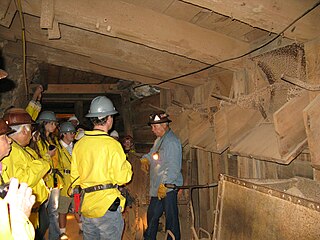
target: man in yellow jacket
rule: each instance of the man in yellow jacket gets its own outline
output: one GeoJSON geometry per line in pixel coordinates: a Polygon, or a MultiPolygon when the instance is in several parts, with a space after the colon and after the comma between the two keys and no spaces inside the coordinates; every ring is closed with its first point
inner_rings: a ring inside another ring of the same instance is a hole
{"type": "MultiPolygon", "coordinates": [[[[13,239],[34,239],[34,229],[28,218],[30,214],[31,208],[35,201],[35,196],[32,196],[32,190],[25,183],[21,183],[19,188],[18,185],[18,180],[13,178],[10,183],[8,191],[4,199],[1,197],[4,197],[4,191],[1,191],[0,204],[0,239],[12,240],[13,239]],[[10,210],[8,213],[8,209],[10,210]]],[[[8,155],[11,150],[11,146],[12,140],[6,136],[7,134],[12,133],[12,129],[8,127],[4,120],[0,118],[0,161],[6,156],[8,155]]],[[[0,168],[1,184],[5,183],[2,177],[2,162],[0,162],[0,168]]],[[[1,75],[1,69],[0,72],[1,75]]]]}
{"type": "Polygon", "coordinates": [[[101,239],[121,239],[124,223],[121,212],[123,211],[125,203],[125,199],[121,194],[117,187],[127,183],[131,180],[132,174],[131,164],[127,160],[120,143],[108,135],[108,131],[112,128],[113,122],[113,115],[117,114],[112,102],[104,96],[98,96],[92,100],[89,112],[86,116],[90,119],[94,126],[93,131],[86,131],[85,136],[76,143],[72,154],[71,171],[71,180],[74,181],[73,186],[80,185],[84,194],[81,210],[83,225],[83,236],[84,240],[101,239]]]}
{"type": "MultiPolygon", "coordinates": [[[[50,169],[49,163],[40,158],[36,153],[27,147],[32,137],[32,126],[33,122],[30,115],[23,108],[12,108],[6,111],[3,118],[10,127],[16,131],[8,136],[13,140],[12,149],[9,155],[2,160],[2,175],[5,182],[9,182],[9,179],[13,177],[18,179],[21,182],[27,183],[33,190],[36,197],[36,211],[42,210],[46,211],[44,203],[48,197],[48,192],[42,178],[50,169]]],[[[34,222],[36,228],[41,228],[41,220],[39,225],[37,219],[34,222]]],[[[44,235],[47,226],[44,226],[41,235],[44,235]]]]}

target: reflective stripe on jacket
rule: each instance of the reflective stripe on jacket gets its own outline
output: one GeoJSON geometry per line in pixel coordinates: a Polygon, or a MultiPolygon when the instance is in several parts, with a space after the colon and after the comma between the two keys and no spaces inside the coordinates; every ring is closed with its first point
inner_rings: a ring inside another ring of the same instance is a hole
{"type": "MultiPolygon", "coordinates": [[[[71,181],[79,177],[72,186],[80,185],[82,189],[100,184],[113,184],[122,185],[127,183],[131,180],[132,174],[131,164],[126,159],[124,152],[120,143],[102,131],[96,130],[92,131],[86,131],[85,136],[76,143],[72,153],[71,172],[71,181]]],[[[81,209],[81,213],[86,217],[93,218],[97,218],[103,216],[117,197],[121,198],[120,205],[124,210],[125,199],[117,188],[110,189],[102,190],[84,194],[85,195],[81,209]]]]}

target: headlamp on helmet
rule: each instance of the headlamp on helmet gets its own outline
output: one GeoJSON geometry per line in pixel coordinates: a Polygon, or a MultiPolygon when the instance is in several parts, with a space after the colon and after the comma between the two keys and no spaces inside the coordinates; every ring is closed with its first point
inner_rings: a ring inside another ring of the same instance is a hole
{"type": "Polygon", "coordinates": [[[168,123],[172,121],[169,118],[168,119],[169,115],[162,111],[158,111],[160,112],[157,112],[150,114],[149,119],[148,125],[155,124],[163,123],[168,122],[168,123]]]}

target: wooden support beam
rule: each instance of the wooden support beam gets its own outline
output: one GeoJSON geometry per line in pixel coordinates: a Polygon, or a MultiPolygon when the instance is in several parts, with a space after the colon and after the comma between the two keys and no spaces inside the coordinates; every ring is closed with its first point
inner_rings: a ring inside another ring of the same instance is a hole
{"type": "MultiPolygon", "coordinates": [[[[153,11],[145,8],[115,0],[107,0],[103,1],[97,0],[71,0],[67,1],[55,1],[55,18],[59,23],[68,25],[94,32],[126,40],[160,50],[165,51],[189,58],[198,60],[204,63],[214,63],[218,61],[239,55],[249,50],[249,45],[243,42],[227,37],[223,35],[171,17],[153,11]]],[[[39,0],[27,1],[27,0],[22,1],[24,11],[30,15],[40,16],[39,0]]],[[[230,62],[225,65],[233,66],[234,62],[230,62]]]]}
{"type": "MultiPolygon", "coordinates": [[[[57,41],[49,41],[46,30],[39,30],[37,26],[39,25],[39,18],[25,15],[26,28],[26,37],[30,42],[52,48],[50,52],[58,51],[56,52],[65,52],[65,55],[71,55],[71,53],[75,53],[76,58],[72,61],[75,66],[80,55],[88,57],[87,69],[89,67],[96,72],[107,71],[113,72],[119,75],[114,77],[132,80],[141,79],[140,82],[151,84],[155,84],[164,79],[180,74],[207,66],[199,62],[195,61],[190,62],[190,60],[182,57],[165,52],[141,46],[127,41],[123,41],[99,34],[89,33],[83,30],[68,26],[59,23],[60,30],[63,37],[57,41]],[[83,41],[83,39],[96,39],[93,41],[83,41]]],[[[181,82],[185,84],[198,84],[207,80],[208,73],[204,72],[192,76],[175,81],[176,82],[181,82]]],[[[11,28],[11,32],[15,32],[14,38],[21,39],[21,29],[18,19],[15,19],[11,28]]],[[[9,33],[6,28],[0,28],[0,35],[6,39],[9,33]]],[[[171,82],[161,84],[160,88],[167,88],[177,86],[171,82]]],[[[42,51],[34,47],[35,54],[45,55],[46,53],[42,51]]],[[[64,62],[64,56],[59,60],[64,62]]]]}
{"type": "MultiPolygon", "coordinates": [[[[107,93],[122,94],[122,91],[118,90],[117,89],[117,84],[48,84],[48,88],[45,92],[45,94],[93,94],[107,93]]],[[[32,84],[30,88],[33,88],[32,84]]]]}
{"type": "MultiPolygon", "coordinates": [[[[206,0],[182,0],[182,1],[205,8],[248,24],[254,27],[257,27],[272,32],[279,33],[293,21],[308,9],[318,2],[314,0],[290,0],[284,1],[280,0],[272,1],[266,1],[246,0],[242,1],[234,0],[220,0],[216,1],[206,0]]],[[[300,20],[290,29],[284,33],[285,36],[294,39],[305,41],[313,39],[319,35],[320,29],[320,25],[315,23],[320,22],[320,10],[319,7],[300,20]]]]}
{"type": "MultiPolygon", "coordinates": [[[[27,43],[27,56],[32,59],[37,59],[37,60],[46,62],[54,65],[66,67],[83,71],[92,72],[103,75],[117,78],[132,81],[142,82],[148,84],[152,84],[157,81],[147,76],[143,76],[132,73],[129,73],[106,67],[94,65],[90,64],[90,58],[85,56],[63,51],[61,50],[43,46],[37,44],[27,43]]],[[[16,55],[20,56],[22,52],[18,50],[21,46],[21,42],[8,42],[5,47],[6,52],[16,55]]],[[[171,83],[167,83],[160,86],[163,88],[173,88],[177,86],[171,83]]],[[[1,30],[0,33],[1,36],[1,30]]]]}

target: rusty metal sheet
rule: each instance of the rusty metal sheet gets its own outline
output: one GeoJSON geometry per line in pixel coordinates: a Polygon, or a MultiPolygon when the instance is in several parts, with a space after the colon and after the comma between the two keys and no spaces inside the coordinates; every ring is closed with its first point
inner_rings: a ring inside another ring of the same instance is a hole
{"type": "Polygon", "coordinates": [[[223,175],[222,174],[219,184],[217,208],[215,219],[214,235],[213,239],[218,240],[257,240],[261,239],[276,240],[311,240],[320,239],[320,214],[319,191],[319,183],[311,180],[305,181],[300,185],[301,178],[295,178],[291,180],[283,180],[284,184],[279,184],[279,180],[275,183],[276,187],[274,189],[272,180],[268,185],[266,180],[261,184],[248,180],[243,180],[223,175]],[[303,192],[306,188],[313,196],[303,192]],[[295,192],[289,190],[295,188],[295,192]],[[300,192],[299,187],[303,188],[300,192]],[[315,198],[311,200],[310,196],[315,198]]]}

